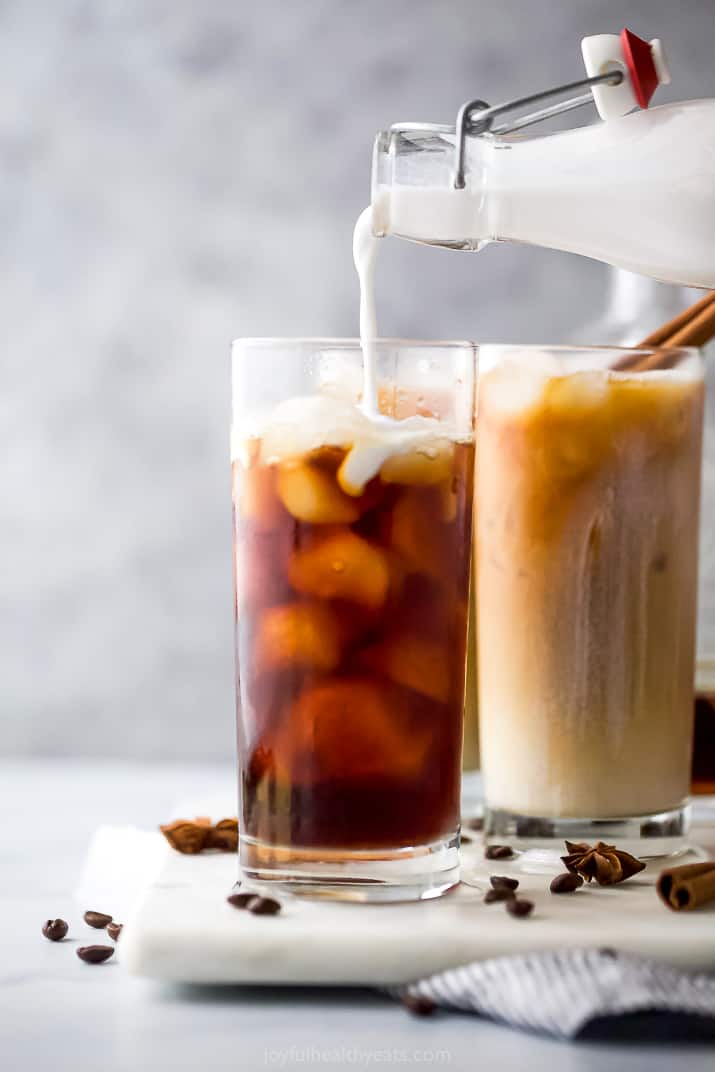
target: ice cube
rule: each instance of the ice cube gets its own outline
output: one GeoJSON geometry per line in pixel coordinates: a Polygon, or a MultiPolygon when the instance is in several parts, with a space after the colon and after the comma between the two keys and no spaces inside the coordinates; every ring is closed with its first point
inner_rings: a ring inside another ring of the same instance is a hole
{"type": "Polygon", "coordinates": [[[438,484],[451,477],[454,448],[451,442],[440,439],[414,450],[404,453],[394,453],[384,462],[380,470],[380,476],[383,482],[401,484],[411,486],[428,486],[438,484]]]}
{"type": "Polygon", "coordinates": [[[260,616],[255,645],[255,658],[258,670],[262,672],[293,667],[304,667],[324,671],[334,670],[340,660],[341,650],[339,622],[330,607],[316,603],[292,603],[268,608],[260,616]]]}
{"type": "Polygon", "coordinates": [[[391,688],[361,677],[339,680],[329,680],[305,689],[289,711],[281,728],[276,735],[273,752],[278,777],[299,782],[319,780],[353,780],[378,776],[393,778],[414,776],[420,771],[427,754],[429,740],[425,733],[416,734],[409,729],[409,715],[404,698],[397,697],[391,688]]]}
{"type": "Polygon", "coordinates": [[[288,567],[289,582],[297,592],[314,596],[320,599],[343,599],[374,609],[381,607],[386,600],[390,584],[390,571],[386,552],[353,532],[342,530],[323,538],[319,542],[292,552],[288,567]]]}
{"type": "Polygon", "coordinates": [[[443,507],[439,489],[426,488],[422,489],[410,488],[401,494],[388,517],[386,539],[392,547],[403,560],[409,570],[414,570],[439,579],[452,565],[445,559],[449,552],[449,541],[446,537],[447,529],[440,521],[443,507]]]}
{"type": "Polygon", "coordinates": [[[440,703],[446,703],[450,694],[450,654],[446,640],[436,641],[425,637],[412,628],[390,633],[387,638],[364,653],[364,657],[369,665],[395,682],[440,703]]]}
{"type": "Polygon", "coordinates": [[[563,374],[562,364],[555,355],[536,350],[517,350],[504,356],[501,361],[480,378],[478,397],[478,416],[502,415],[509,418],[530,417],[543,402],[545,390],[551,378],[563,374]]]}
{"type": "Polygon", "coordinates": [[[300,463],[287,462],[280,465],[278,473],[277,486],[280,498],[287,510],[299,521],[316,524],[352,523],[360,516],[360,510],[355,501],[341,491],[330,474],[316,467],[300,463]]]}
{"type": "Polygon", "coordinates": [[[556,377],[549,381],[546,394],[546,403],[550,411],[557,415],[572,415],[576,417],[585,416],[605,403],[609,390],[608,372],[600,370],[589,370],[556,377]]]}

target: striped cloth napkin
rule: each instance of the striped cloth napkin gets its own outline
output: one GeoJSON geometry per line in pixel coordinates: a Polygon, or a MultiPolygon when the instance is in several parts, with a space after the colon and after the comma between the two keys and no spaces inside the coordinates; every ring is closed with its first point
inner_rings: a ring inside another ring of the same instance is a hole
{"type": "Polygon", "coordinates": [[[473,1013],[520,1028],[562,1039],[582,1037],[660,1037],[715,1038],[715,974],[694,974],[631,955],[619,954],[611,950],[569,950],[501,957],[447,970],[391,992],[402,999],[407,995],[429,999],[438,1006],[473,1013]]]}

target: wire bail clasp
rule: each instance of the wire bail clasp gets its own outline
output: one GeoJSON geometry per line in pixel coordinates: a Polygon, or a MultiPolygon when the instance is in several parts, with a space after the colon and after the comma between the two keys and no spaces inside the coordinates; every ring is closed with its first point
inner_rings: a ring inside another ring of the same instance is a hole
{"type": "Polygon", "coordinates": [[[604,73],[494,106],[482,100],[473,100],[463,104],[458,113],[455,127],[457,138],[454,189],[465,188],[466,156],[466,140],[468,136],[477,136],[487,132],[497,135],[511,133],[535,123],[595,102],[590,92],[548,106],[495,126],[493,121],[498,117],[527,106],[535,105],[559,95],[599,84],[619,85],[625,77],[622,69],[614,68],[604,73]]]}

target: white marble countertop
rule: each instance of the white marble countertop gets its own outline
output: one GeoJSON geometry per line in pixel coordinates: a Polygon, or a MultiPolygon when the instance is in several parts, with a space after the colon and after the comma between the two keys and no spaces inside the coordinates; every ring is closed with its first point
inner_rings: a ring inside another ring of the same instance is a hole
{"type": "Polygon", "coordinates": [[[0,856],[3,880],[0,886],[0,1066],[9,1069],[90,1072],[157,1068],[222,1070],[305,1067],[332,1069],[372,1067],[376,1064],[443,1065],[453,1069],[494,1068],[506,1072],[546,1068],[551,1072],[600,1072],[605,1067],[625,1072],[671,1072],[687,1064],[688,1072],[712,1070],[715,1047],[701,1044],[591,1043],[564,1044],[538,1038],[470,1017],[445,1014],[417,1021],[388,999],[368,990],[176,987],[128,978],[113,961],[96,968],[80,963],[69,946],[44,941],[40,929],[45,918],[60,916],[75,924],[75,933],[88,943],[92,938],[79,923],[82,908],[72,899],[89,836],[99,823],[153,825],[164,820],[178,799],[231,789],[232,771],[227,767],[146,766],[89,761],[0,761],[0,856]]]}

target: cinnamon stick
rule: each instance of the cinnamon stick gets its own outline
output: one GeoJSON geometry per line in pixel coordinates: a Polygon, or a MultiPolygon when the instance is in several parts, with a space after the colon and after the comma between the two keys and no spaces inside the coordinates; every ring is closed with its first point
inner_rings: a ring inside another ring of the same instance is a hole
{"type": "MultiPolygon", "coordinates": [[[[661,345],[670,348],[678,348],[688,346],[702,346],[715,336],[715,291],[689,308],[690,317],[683,322],[676,318],[670,323],[673,330],[666,334],[661,345]]],[[[668,368],[678,359],[676,355],[663,354],[656,351],[637,364],[637,371],[668,368]]]]}
{"type": "Polygon", "coordinates": [[[715,337],[715,292],[714,290],[653,332],[640,343],[636,349],[656,349],[650,354],[627,353],[611,366],[614,371],[644,372],[669,368],[678,361],[678,355],[669,353],[666,348],[701,347],[715,337]]]}
{"type": "Polygon", "coordinates": [[[656,889],[663,903],[674,911],[693,910],[709,902],[715,901],[715,861],[680,866],[664,870],[658,878],[656,889]]]}
{"type": "Polygon", "coordinates": [[[637,345],[642,348],[648,348],[673,344],[669,340],[689,324],[698,315],[709,308],[715,296],[715,292],[708,292],[704,297],[655,330],[637,345]]]}

